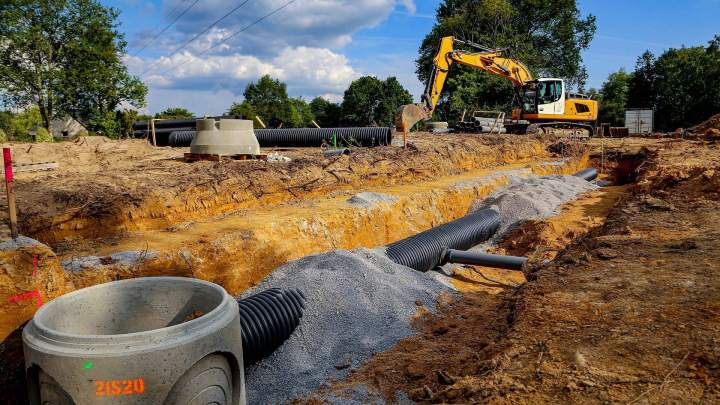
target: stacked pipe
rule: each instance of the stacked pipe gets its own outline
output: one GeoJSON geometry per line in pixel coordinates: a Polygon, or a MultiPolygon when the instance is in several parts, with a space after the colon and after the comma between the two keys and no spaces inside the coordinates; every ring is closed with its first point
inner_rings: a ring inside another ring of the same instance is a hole
{"type": "Polygon", "coordinates": [[[456,128],[460,131],[464,132],[485,133],[493,132],[494,133],[506,133],[507,129],[504,126],[503,121],[497,118],[477,117],[473,117],[468,121],[461,121],[456,124],[456,128]]]}
{"type": "MultiPolygon", "coordinates": [[[[390,144],[392,140],[392,130],[388,127],[349,127],[347,128],[298,128],[276,129],[254,129],[255,134],[261,147],[318,147],[324,144],[342,146],[357,146],[370,147],[390,144]]],[[[175,136],[169,135],[173,140],[168,143],[172,146],[189,146],[194,136],[195,131],[180,131],[175,136]]]]}
{"type": "Polygon", "coordinates": [[[246,365],[251,364],[269,354],[279,347],[292,333],[298,325],[303,315],[305,298],[303,294],[297,289],[282,290],[277,288],[272,288],[246,298],[237,301],[240,309],[243,358],[246,365]]]}
{"type": "Polygon", "coordinates": [[[446,249],[460,249],[464,250],[476,245],[488,239],[496,232],[500,225],[500,213],[494,209],[483,209],[413,236],[387,245],[387,254],[390,259],[399,264],[407,266],[419,271],[428,271],[441,264],[446,249]]]}

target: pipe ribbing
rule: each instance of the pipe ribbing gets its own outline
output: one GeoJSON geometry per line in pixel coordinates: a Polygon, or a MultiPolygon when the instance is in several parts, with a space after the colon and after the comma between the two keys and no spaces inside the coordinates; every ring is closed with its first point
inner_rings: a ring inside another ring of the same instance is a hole
{"type": "Polygon", "coordinates": [[[508,256],[498,255],[479,252],[474,252],[451,249],[447,249],[443,255],[442,264],[449,263],[456,263],[483,266],[491,267],[514,270],[521,270],[523,266],[528,260],[526,257],[508,256]]]}
{"type": "Polygon", "coordinates": [[[428,271],[442,263],[443,253],[447,248],[458,249],[467,249],[490,238],[498,230],[500,223],[500,213],[493,209],[483,209],[458,219],[420,233],[411,237],[387,245],[387,255],[393,261],[420,271],[428,271]]]}
{"type": "Polygon", "coordinates": [[[290,336],[298,325],[303,315],[305,297],[298,289],[281,290],[276,288],[272,288],[238,301],[240,311],[243,358],[246,365],[250,364],[273,352],[278,347],[290,336]]]}
{"type": "Polygon", "coordinates": [[[346,128],[298,128],[276,129],[256,129],[255,134],[261,146],[266,147],[317,147],[325,144],[343,146],[363,146],[368,147],[391,144],[392,138],[392,130],[388,127],[350,127],[346,128]]]}
{"type": "Polygon", "coordinates": [[[585,169],[580,171],[574,174],[573,175],[573,176],[581,178],[587,181],[591,181],[595,179],[596,178],[598,174],[596,169],[594,168],[587,168],[585,169]]]}
{"type": "MultiPolygon", "coordinates": [[[[362,127],[350,128],[298,128],[276,129],[255,129],[254,132],[261,147],[318,147],[325,144],[330,145],[334,143],[340,146],[361,146],[368,147],[391,144],[392,138],[392,130],[388,127],[362,127]]],[[[189,146],[196,132],[191,130],[176,138],[176,143],[170,146],[189,146]]]]}

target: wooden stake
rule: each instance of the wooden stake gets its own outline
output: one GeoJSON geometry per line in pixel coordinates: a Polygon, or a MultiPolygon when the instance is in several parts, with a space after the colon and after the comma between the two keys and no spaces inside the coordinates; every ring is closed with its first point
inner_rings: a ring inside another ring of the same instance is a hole
{"type": "Polygon", "coordinates": [[[155,127],[155,119],[151,119],[150,121],[151,125],[151,132],[152,136],[153,146],[157,146],[156,140],[155,127]]]}
{"type": "Polygon", "coordinates": [[[10,222],[11,234],[12,238],[14,239],[18,237],[18,231],[16,207],[15,194],[13,184],[13,175],[11,151],[10,147],[4,147],[3,151],[4,169],[6,189],[8,204],[8,210],[10,222]]]}
{"type": "Polygon", "coordinates": [[[317,128],[321,128],[318,123],[314,120],[311,120],[311,123],[317,128]]]}

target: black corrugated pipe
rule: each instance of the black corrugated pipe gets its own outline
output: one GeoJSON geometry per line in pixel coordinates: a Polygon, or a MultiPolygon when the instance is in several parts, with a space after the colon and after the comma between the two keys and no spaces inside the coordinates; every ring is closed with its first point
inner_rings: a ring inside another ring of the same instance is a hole
{"type": "Polygon", "coordinates": [[[391,144],[392,138],[392,130],[388,127],[355,127],[353,128],[298,128],[276,129],[254,129],[257,139],[262,147],[318,147],[324,144],[342,146],[363,146],[368,147],[391,144]]]}
{"type": "Polygon", "coordinates": [[[514,270],[521,270],[523,265],[529,260],[525,257],[496,255],[480,252],[473,252],[461,250],[447,249],[443,255],[442,264],[449,263],[457,263],[491,267],[514,270]]]}
{"type": "Polygon", "coordinates": [[[580,171],[574,174],[573,175],[573,176],[582,178],[583,179],[587,181],[591,181],[595,179],[596,179],[598,174],[596,169],[594,168],[587,168],[585,169],[580,171]]]}
{"type": "Polygon", "coordinates": [[[283,290],[276,288],[272,288],[238,301],[240,311],[243,355],[245,365],[248,365],[271,353],[281,345],[293,332],[298,325],[303,314],[305,298],[301,291],[294,289],[283,290]]]}
{"type": "Polygon", "coordinates": [[[493,209],[483,209],[458,219],[420,233],[411,237],[387,245],[387,255],[393,261],[420,271],[428,271],[438,266],[443,258],[443,252],[447,249],[467,249],[488,239],[498,230],[500,223],[500,213],[493,209]]]}
{"type": "MultiPolygon", "coordinates": [[[[392,130],[388,127],[358,127],[356,128],[299,128],[277,129],[254,129],[255,134],[261,147],[318,147],[324,144],[329,145],[337,144],[339,146],[363,146],[368,147],[391,144],[392,138],[392,130]]],[[[191,130],[176,139],[176,143],[171,146],[189,146],[196,132],[191,130]]]]}
{"type": "Polygon", "coordinates": [[[183,130],[181,131],[174,131],[170,133],[168,141],[169,146],[176,147],[189,146],[194,138],[197,131],[191,130],[183,130]]]}

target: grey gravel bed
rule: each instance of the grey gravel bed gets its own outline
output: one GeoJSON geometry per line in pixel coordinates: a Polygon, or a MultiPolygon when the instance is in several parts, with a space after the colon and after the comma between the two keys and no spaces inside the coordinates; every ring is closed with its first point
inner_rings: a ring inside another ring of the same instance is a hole
{"type": "MultiPolygon", "coordinates": [[[[332,379],[340,379],[374,354],[388,349],[399,340],[412,334],[411,319],[418,309],[416,302],[422,302],[426,309],[434,311],[437,296],[444,291],[454,293],[448,278],[437,272],[422,273],[394,263],[384,255],[383,249],[359,249],[351,251],[336,251],[306,257],[286,264],[277,269],[254,290],[246,292],[244,296],[273,287],[300,289],[307,298],[305,313],[299,327],[287,341],[269,357],[246,369],[247,400],[249,404],[271,404],[288,402],[295,398],[306,396],[327,384],[332,379]]],[[[501,227],[495,239],[523,221],[553,215],[559,206],[596,186],[573,176],[554,175],[545,177],[513,178],[508,186],[493,193],[489,197],[473,206],[472,210],[493,206],[501,212],[501,227]]],[[[374,402],[379,399],[363,387],[357,387],[349,398],[325,397],[326,401],[334,403],[353,403],[374,402]]],[[[386,201],[390,196],[365,195],[353,202],[363,205],[377,201],[386,201]]]]}

